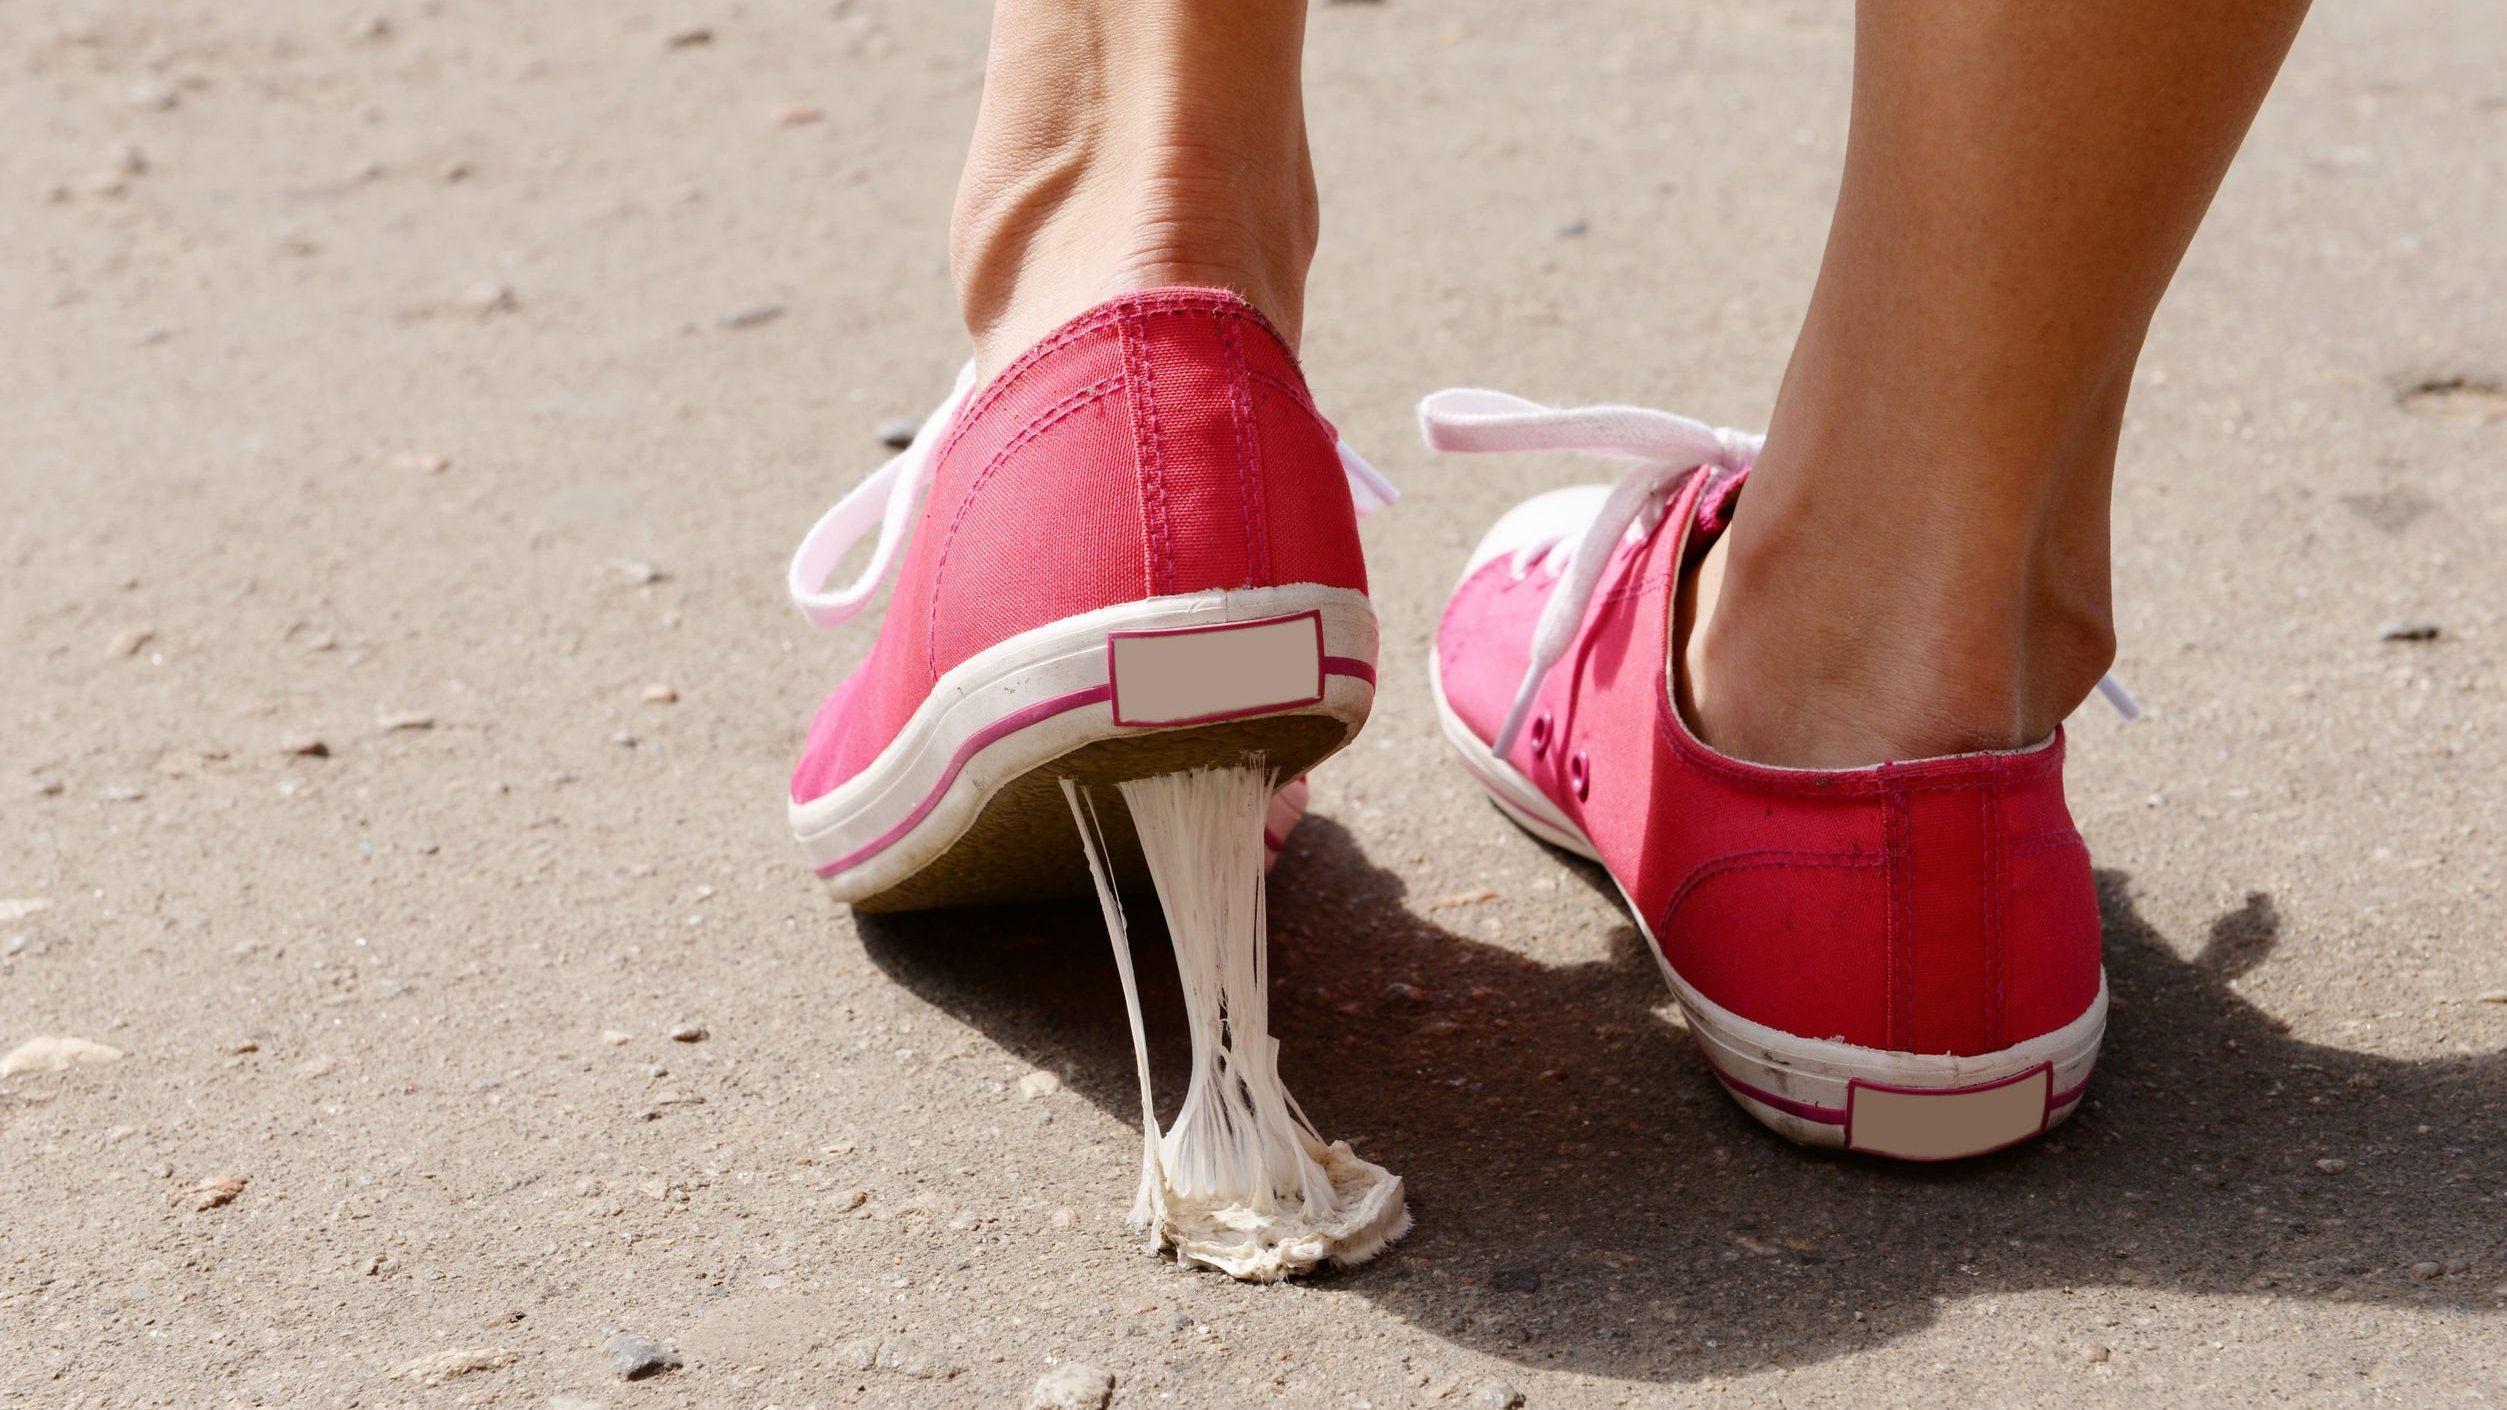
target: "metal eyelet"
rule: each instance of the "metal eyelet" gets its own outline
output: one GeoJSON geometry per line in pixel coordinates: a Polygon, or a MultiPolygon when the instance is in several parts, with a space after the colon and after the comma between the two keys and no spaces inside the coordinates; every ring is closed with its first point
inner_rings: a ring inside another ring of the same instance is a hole
{"type": "Polygon", "coordinates": [[[1590,768],[1586,751],[1579,749],[1572,756],[1569,762],[1568,772],[1570,784],[1577,799],[1582,802],[1589,796],[1590,768]]]}
{"type": "Polygon", "coordinates": [[[1532,754],[1536,759],[1545,756],[1552,734],[1552,719],[1549,712],[1541,711],[1531,722],[1529,733],[1532,754]]]}

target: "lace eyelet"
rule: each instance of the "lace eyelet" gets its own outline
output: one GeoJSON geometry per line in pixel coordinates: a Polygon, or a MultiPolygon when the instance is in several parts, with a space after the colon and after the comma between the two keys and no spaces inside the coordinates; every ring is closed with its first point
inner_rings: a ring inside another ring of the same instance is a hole
{"type": "Polygon", "coordinates": [[[1577,800],[1584,801],[1589,796],[1590,768],[1586,751],[1579,749],[1570,757],[1568,769],[1569,781],[1577,800]]]}
{"type": "Polygon", "coordinates": [[[1552,734],[1552,719],[1549,712],[1543,711],[1534,717],[1528,729],[1532,755],[1537,759],[1545,756],[1552,734]]]}

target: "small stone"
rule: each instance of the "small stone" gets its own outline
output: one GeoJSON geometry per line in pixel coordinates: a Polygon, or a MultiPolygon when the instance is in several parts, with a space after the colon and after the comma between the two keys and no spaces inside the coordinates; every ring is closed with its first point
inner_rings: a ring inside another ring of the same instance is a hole
{"type": "Polygon", "coordinates": [[[137,627],[118,632],[111,639],[107,647],[108,656],[129,657],[135,655],[156,636],[152,627],[137,627]]]}
{"type": "Polygon", "coordinates": [[[613,732],[610,738],[610,742],[620,747],[627,748],[635,748],[639,741],[632,731],[623,728],[613,732]]]}
{"type": "Polygon", "coordinates": [[[691,1044],[703,1041],[709,1036],[708,1030],[701,1024],[692,1022],[685,1022],[675,1026],[669,1030],[667,1036],[671,1041],[691,1044]]]}
{"type": "Polygon", "coordinates": [[[228,1175],[206,1177],[189,1189],[178,1192],[169,1198],[169,1206],[198,1213],[222,1207],[232,1202],[246,1186],[248,1178],[228,1175]]]}
{"type": "Polygon", "coordinates": [[[317,1055],[298,1065],[295,1071],[300,1078],[313,1079],[326,1076],[336,1069],[337,1064],[335,1059],[327,1055],[317,1055]]]}
{"type": "Polygon", "coordinates": [[[393,463],[398,468],[426,473],[441,473],[449,467],[449,460],[443,455],[428,452],[404,451],[394,456],[393,463]]]}
{"type": "Polygon", "coordinates": [[[145,78],[132,85],[126,92],[125,101],[134,108],[157,111],[170,110],[177,105],[179,95],[173,87],[153,78],[145,78]]]}
{"type": "Polygon", "coordinates": [[[1589,233],[1589,224],[1585,218],[1578,216],[1561,222],[1553,227],[1553,234],[1556,238],[1565,239],[1579,238],[1589,233]]]}
{"type": "Polygon", "coordinates": [[[1076,1211],[1069,1207],[1061,1207],[1052,1212],[1051,1221],[1053,1227],[1060,1229],[1070,1229],[1076,1227],[1079,1221],[1079,1217],[1076,1211]]]}
{"type": "Polygon", "coordinates": [[[2430,1280],[2439,1277],[2445,1270],[2441,1263],[2431,1260],[2424,1260],[2410,1265],[2409,1274],[2416,1280],[2430,1280]]]}
{"type": "Polygon", "coordinates": [[[2437,640],[2443,631],[2439,624],[2422,620],[2396,619],[2381,624],[2376,631],[2379,642],[2423,642],[2437,640]]]}
{"type": "Polygon", "coordinates": [[[831,1211],[837,1213],[847,1213],[859,1208],[869,1199],[869,1192],[859,1188],[849,1188],[827,1197],[826,1204],[831,1211]]]}
{"type": "Polygon", "coordinates": [[[438,1387],[455,1378],[472,1373],[501,1369],[514,1364],[520,1357],[513,1350],[502,1348],[453,1348],[417,1358],[389,1373],[391,1380],[410,1380],[427,1387],[438,1387]]]}
{"type": "Polygon", "coordinates": [[[2085,1350],[2085,1357],[2091,1364],[2105,1364],[2111,1359],[2111,1348],[2101,1343],[2092,1343],[2085,1350]]]}
{"type": "Polygon", "coordinates": [[[1453,894],[1431,901],[1426,909],[1431,912],[1474,905],[1499,899],[1500,893],[1490,888],[1482,887],[1472,890],[1453,894]]]}
{"type": "Polygon", "coordinates": [[[1470,1404],[1477,1410],[1517,1410],[1525,1404],[1525,1396],[1512,1385],[1501,1380],[1482,1382],[1473,1392],[1470,1404]]]}
{"type": "Polygon", "coordinates": [[[50,909],[54,903],[49,898],[0,898],[0,924],[12,923],[50,909]]]}
{"type": "Polygon", "coordinates": [[[1393,981],[1385,986],[1381,996],[1386,1002],[1407,1003],[1419,1002],[1421,995],[1414,985],[1401,981],[1393,981]]]}
{"type": "Polygon", "coordinates": [[[109,152],[106,170],[111,173],[126,176],[134,176],[146,173],[149,169],[149,163],[141,149],[133,143],[123,142],[115,145],[109,152]]]}
{"type": "Polygon", "coordinates": [[[388,733],[431,730],[437,724],[433,714],[421,712],[389,710],[382,710],[377,712],[376,725],[379,732],[388,733]]]}
{"type": "Polygon", "coordinates": [[[710,27],[692,26],[670,32],[665,39],[665,48],[675,50],[706,46],[713,42],[714,35],[710,27]]]}
{"type": "Polygon", "coordinates": [[[99,797],[102,801],[114,803],[131,803],[142,801],[146,796],[146,790],[135,785],[117,784],[108,786],[100,791],[99,797]]]}
{"type": "Polygon", "coordinates": [[[603,1029],[599,1036],[602,1042],[612,1046],[621,1046],[631,1041],[633,1035],[625,1031],[614,1029],[603,1029]]]}
{"type": "Polygon", "coordinates": [[[611,560],[610,565],[631,583],[640,586],[649,586],[665,580],[669,576],[664,570],[649,562],[635,559],[621,558],[611,560]]]}
{"type": "Polygon", "coordinates": [[[770,115],[771,123],[777,127],[788,128],[817,124],[825,119],[825,111],[816,105],[805,103],[789,103],[774,109],[770,115]]]}
{"type": "Polygon", "coordinates": [[[66,784],[61,779],[44,779],[37,783],[34,790],[38,796],[49,797],[59,797],[65,790],[66,784]]]}
{"type": "Polygon", "coordinates": [[[1538,1270],[1529,1264],[1509,1264],[1496,1266],[1490,1273],[1490,1286],[1501,1291],[1528,1293],[1540,1291],[1542,1279],[1538,1270]]]}
{"type": "Polygon", "coordinates": [[[664,704],[675,703],[679,698],[678,692],[667,683],[654,683],[645,687],[642,693],[643,700],[650,704],[664,704]]]}
{"type": "Polygon", "coordinates": [[[876,427],[876,434],[883,445],[895,449],[902,449],[911,444],[920,428],[920,421],[909,417],[894,417],[881,420],[876,427]]]}
{"type": "Polygon", "coordinates": [[[1062,1084],[1060,1078],[1052,1072],[1040,1069],[1029,1073],[1019,1079],[1017,1088],[1022,1098],[1033,1100],[1051,1095],[1059,1090],[1062,1084]]]}
{"type": "Polygon", "coordinates": [[[1103,1410],[1111,1398],[1116,1380],[1107,1370],[1082,1362],[1069,1361],[1055,1367],[1036,1381],[1025,1402],[1025,1410],[1103,1410]]]}
{"type": "Polygon", "coordinates": [[[503,283],[491,280],[483,280],[466,287],[457,300],[461,307],[482,317],[513,310],[518,306],[518,300],[512,289],[503,283]]]}
{"type": "Polygon", "coordinates": [[[680,1358],[652,1340],[631,1332],[621,1331],[609,1338],[603,1349],[613,1369],[625,1380],[637,1380],[680,1368],[683,1364],[680,1358]]]}
{"type": "Polygon", "coordinates": [[[52,1036],[39,1036],[22,1043],[0,1059],[0,1079],[25,1072],[63,1071],[73,1066],[109,1063],[120,1060],[125,1054],[119,1049],[79,1038],[52,1036]]]}
{"type": "Polygon", "coordinates": [[[786,312],[785,306],[778,303],[766,303],[746,307],[724,314],[718,320],[719,326],[727,330],[741,330],[758,327],[781,318],[786,312]]]}
{"type": "Polygon", "coordinates": [[[260,1046],[257,1041],[247,1039],[228,1045],[224,1051],[231,1056],[237,1056],[260,1052],[260,1046]]]}
{"type": "Polygon", "coordinates": [[[2482,1003],[2507,1005],[2507,989],[2483,991],[2476,996],[2476,1002],[2482,1003]]]}
{"type": "Polygon", "coordinates": [[[2315,1168],[2321,1173],[2328,1176],[2337,1176],[2342,1174],[2350,1167],[2344,1158],[2321,1158],[2314,1162],[2315,1168]]]}
{"type": "Polygon", "coordinates": [[[325,758],[330,756],[331,751],[327,743],[317,736],[310,734],[294,734],[284,738],[280,745],[282,752],[300,757],[325,758]]]}
{"type": "Polygon", "coordinates": [[[2442,1270],[2448,1276],[2460,1275],[2469,1272],[2471,1265],[2468,1259],[2460,1257],[2445,1259],[2442,1270]]]}

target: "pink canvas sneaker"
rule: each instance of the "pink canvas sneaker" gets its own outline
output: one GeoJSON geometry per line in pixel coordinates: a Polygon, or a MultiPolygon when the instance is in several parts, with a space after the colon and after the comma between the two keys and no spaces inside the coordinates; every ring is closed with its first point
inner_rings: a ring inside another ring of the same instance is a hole
{"type": "MultiPolygon", "coordinates": [[[[1732,515],[1759,438],[1632,406],[1556,410],[1499,393],[1459,390],[1428,397],[1420,416],[1430,446],[1446,451],[1585,451],[1636,462],[1615,487],[1589,486],[1542,494],[1504,515],[1476,549],[1443,615],[1432,660],[1432,685],[1447,739],[1499,808],[1535,836],[1604,865],[1630,905],[1711,1069],[1750,1113],[1794,1140],[1922,1161],[1978,1154],[2031,1138],[2066,1118],[2080,1102],[2102,1039],[2107,1003],[2091,865],[2063,800],[2061,732],[2032,748],[1833,770],[1774,769],[1721,756],[1694,737],[1677,709],[1674,590],[1732,515]]],[[[2129,715],[2130,701],[2111,681],[2101,688],[2129,715]]]]}
{"type": "MultiPolygon", "coordinates": [[[[836,625],[860,612],[894,564],[899,584],[870,655],[819,708],[789,790],[792,831],[839,898],[868,911],[1092,894],[1092,880],[1059,783],[1104,784],[1261,758],[1291,780],[1353,737],[1373,702],[1376,638],[1354,515],[1393,496],[1315,410],[1293,356],[1256,310],[1225,291],[1172,289],[1114,298],[1060,328],[979,389],[970,367],[906,449],[831,508],[805,538],[789,569],[793,598],[814,623],[836,625]],[[876,531],[875,547],[849,587],[824,586],[852,547],[876,531]]],[[[1119,806],[1103,819],[1118,873],[1138,871],[1138,848],[1119,806]]],[[[1271,853],[1303,803],[1294,783],[1271,806],[1271,853]]]]}

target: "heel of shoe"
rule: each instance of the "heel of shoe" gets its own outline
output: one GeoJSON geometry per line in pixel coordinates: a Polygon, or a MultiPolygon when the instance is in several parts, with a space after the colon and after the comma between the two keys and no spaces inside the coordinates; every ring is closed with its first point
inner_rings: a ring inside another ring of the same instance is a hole
{"type": "Polygon", "coordinates": [[[1271,826],[1281,795],[1279,774],[1258,754],[1221,767],[1198,768],[1125,780],[1116,787],[1166,919],[1182,987],[1192,1048],[1191,1080],[1171,1129],[1160,1130],[1126,919],[1109,856],[1103,809],[1093,791],[1066,777],[1060,788],[1077,826],[1112,942],[1133,1034],[1142,1099],[1143,1155],[1132,1223],[1147,1232],[1150,1248],[1249,1281],[1277,1281],[1329,1263],[1362,1263],[1409,1230],[1402,1180],[1356,1155],[1345,1142],[1325,1142],[1281,1082],[1269,1020],[1266,885],[1271,826]]]}

